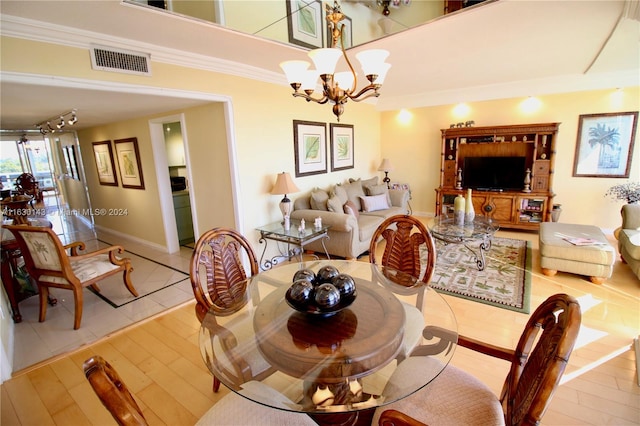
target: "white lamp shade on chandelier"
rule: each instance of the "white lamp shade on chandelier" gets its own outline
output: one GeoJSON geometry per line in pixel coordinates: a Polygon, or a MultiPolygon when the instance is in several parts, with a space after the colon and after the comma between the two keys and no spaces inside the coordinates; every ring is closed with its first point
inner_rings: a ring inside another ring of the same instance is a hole
{"type": "Polygon", "coordinates": [[[277,175],[276,182],[270,194],[277,195],[284,195],[284,198],[280,202],[279,206],[283,216],[283,218],[290,215],[291,211],[291,201],[286,195],[300,191],[293,181],[289,173],[283,172],[277,175]]]}
{"type": "Polygon", "coordinates": [[[389,55],[388,51],[381,49],[371,49],[362,51],[356,54],[364,75],[370,84],[357,91],[358,78],[344,48],[344,42],[340,48],[335,47],[339,39],[343,42],[342,35],[344,25],[339,22],[345,18],[336,2],[333,7],[327,6],[327,20],[329,28],[333,35],[333,48],[321,48],[312,50],[308,54],[316,69],[309,69],[310,63],[306,61],[296,60],[281,62],[280,66],[283,70],[289,83],[294,90],[293,96],[298,97],[321,104],[329,102],[333,105],[333,112],[339,121],[344,109],[343,105],[350,99],[356,101],[379,96],[379,90],[392,64],[384,62],[389,55]],[[343,72],[336,72],[336,66],[343,57],[349,69],[343,72]],[[323,91],[321,97],[312,97],[319,83],[322,84],[323,91]]]}

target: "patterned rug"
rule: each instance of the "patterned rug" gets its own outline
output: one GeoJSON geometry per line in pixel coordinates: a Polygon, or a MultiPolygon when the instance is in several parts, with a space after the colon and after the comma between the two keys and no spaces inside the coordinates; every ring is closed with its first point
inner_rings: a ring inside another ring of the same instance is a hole
{"type": "MultiPolygon", "coordinates": [[[[494,237],[491,249],[485,253],[486,268],[479,272],[476,262],[475,257],[463,244],[445,244],[436,240],[438,255],[436,266],[430,285],[439,292],[523,313],[530,313],[531,259],[531,245],[527,241],[494,237]]],[[[476,242],[471,247],[475,250],[478,246],[476,242]]]]}

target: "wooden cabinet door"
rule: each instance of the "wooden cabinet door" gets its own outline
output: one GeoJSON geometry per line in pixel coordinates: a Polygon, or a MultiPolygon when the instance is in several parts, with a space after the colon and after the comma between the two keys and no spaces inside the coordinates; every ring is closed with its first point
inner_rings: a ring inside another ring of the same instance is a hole
{"type": "Polygon", "coordinates": [[[492,194],[483,194],[478,196],[474,196],[474,208],[477,212],[501,223],[508,223],[513,221],[514,217],[514,197],[510,195],[492,194]]]}

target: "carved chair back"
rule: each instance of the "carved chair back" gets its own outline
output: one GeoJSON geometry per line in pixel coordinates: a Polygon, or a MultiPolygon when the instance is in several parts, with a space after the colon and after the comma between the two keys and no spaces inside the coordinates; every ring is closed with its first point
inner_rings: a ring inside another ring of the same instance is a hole
{"type": "Polygon", "coordinates": [[[512,364],[501,394],[501,400],[505,415],[506,424],[513,425],[529,424],[534,425],[539,424],[565,369],[579,332],[581,321],[581,310],[577,300],[566,294],[557,294],[550,297],[537,308],[528,321],[516,347],[512,360],[512,364]]]}
{"type": "MultiPolygon", "coordinates": [[[[386,242],[381,261],[381,265],[407,274],[425,283],[430,282],[436,264],[436,249],[432,235],[421,221],[410,215],[395,215],[387,219],[377,228],[372,237],[369,250],[369,262],[376,264],[376,247],[383,238],[386,242]]],[[[402,284],[399,280],[395,279],[398,284],[402,284]]]]}

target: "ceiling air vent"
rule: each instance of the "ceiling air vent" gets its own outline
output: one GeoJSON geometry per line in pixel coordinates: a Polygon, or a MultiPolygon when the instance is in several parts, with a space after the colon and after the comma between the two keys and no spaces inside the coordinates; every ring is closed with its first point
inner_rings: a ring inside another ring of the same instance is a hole
{"type": "Polygon", "coordinates": [[[119,49],[96,46],[91,48],[91,52],[92,68],[97,70],[119,72],[124,73],[150,76],[150,55],[145,53],[136,52],[119,49]]]}

